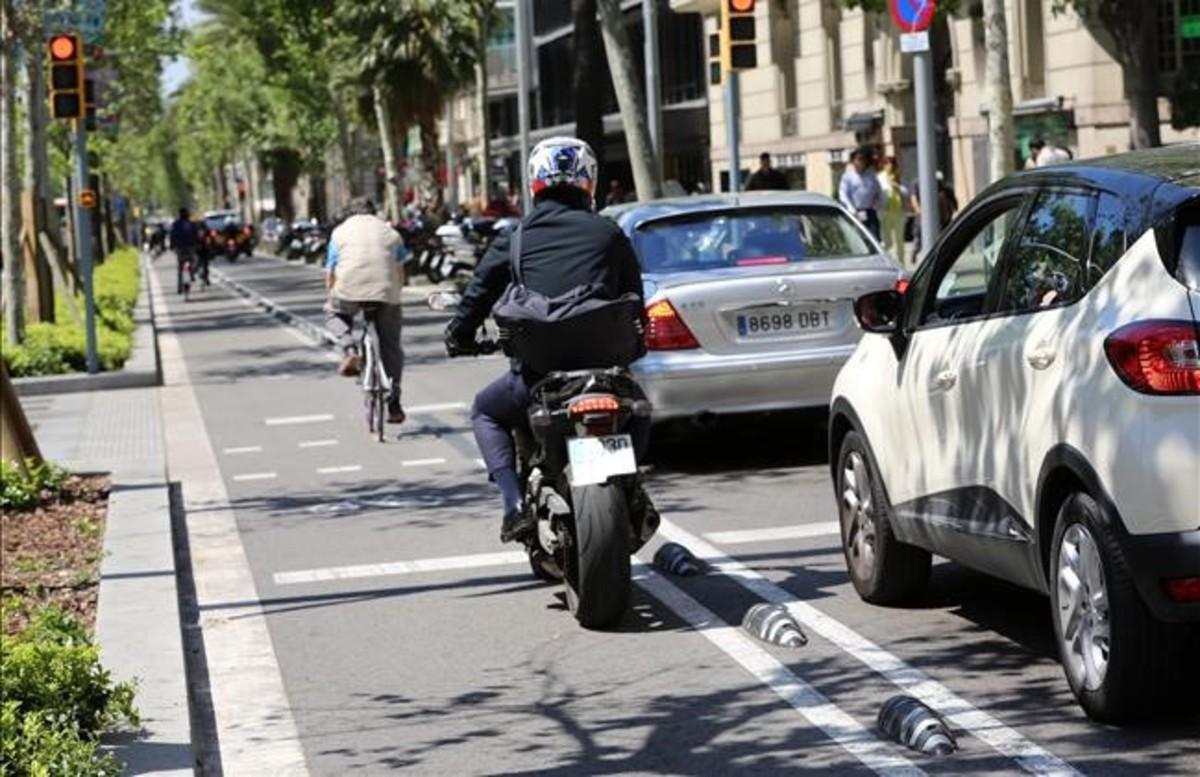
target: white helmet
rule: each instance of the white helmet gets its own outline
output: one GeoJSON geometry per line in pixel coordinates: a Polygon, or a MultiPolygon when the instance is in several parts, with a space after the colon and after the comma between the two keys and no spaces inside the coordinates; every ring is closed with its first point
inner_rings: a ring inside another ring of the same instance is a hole
{"type": "Polygon", "coordinates": [[[586,142],[574,137],[554,137],[539,142],[529,155],[529,184],[531,192],[535,197],[544,190],[563,185],[575,187],[585,192],[590,200],[594,193],[598,167],[594,152],[586,142]]]}

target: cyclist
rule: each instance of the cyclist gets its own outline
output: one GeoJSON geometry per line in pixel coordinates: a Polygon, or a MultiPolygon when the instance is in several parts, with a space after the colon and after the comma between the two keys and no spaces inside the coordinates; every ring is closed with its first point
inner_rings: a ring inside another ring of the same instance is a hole
{"type": "Polygon", "coordinates": [[[353,335],[354,318],[361,312],[373,321],[379,337],[381,363],[392,384],[387,419],[389,423],[402,424],[406,417],[399,399],[404,356],[401,340],[401,290],[405,281],[404,263],[409,256],[396,231],[377,215],[370,199],[353,202],[349,214],[332,233],[326,254],[326,329],[338,339],[345,356],[336,371],[342,376],[354,376],[360,372],[360,357],[353,335]]]}
{"type": "MultiPolygon", "coordinates": [[[[628,238],[616,225],[592,212],[597,165],[589,144],[575,138],[557,137],[540,142],[529,158],[529,179],[535,207],[521,222],[521,267],[525,287],[552,298],[594,282],[619,295],[630,292],[643,296],[640,266],[628,238]]],[[[477,394],[472,410],[473,431],[491,480],[499,487],[503,507],[502,542],[522,539],[534,528],[521,509],[523,490],[518,476],[512,431],[526,422],[531,389],[541,378],[514,360],[510,370],[477,394]]],[[[479,264],[445,336],[447,351],[452,355],[473,353],[476,332],[512,280],[509,235],[499,235],[479,264]]],[[[653,509],[639,486],[634,509],[653,509]]],[[[637,442],[644,444],[648,430],[643,423],[634,433],[637,442]]]]}
{"type": "Polygon", "coordinates": [[[170,237],[171,247],[176,256],[177,262],[177,293],[183,294],[183,267],[186,261],[192,262],[193,277],[196,270],[195,263],[199,237],[196,225],[191,221],[189,211],[185,206],[179,209],[178,217],[172,224],[170,231],[170,237]]]}

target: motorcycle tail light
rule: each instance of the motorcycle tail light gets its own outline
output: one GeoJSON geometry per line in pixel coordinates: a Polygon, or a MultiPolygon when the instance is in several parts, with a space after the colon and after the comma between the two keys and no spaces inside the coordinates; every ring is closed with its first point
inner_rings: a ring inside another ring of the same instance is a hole
{"type": "Polygon", "coordinates": [[[568,404],[568,413],[572,416],[582,416],[594,414],[611,414],[620,411],[620,403],[616,398],[610,395],[584,395],[571,400],[568,404]]]}
{"type": "Polygon", "coordinates": [[[1117,375],[1131,388],[1141,393],[1159,395],[1200,395],[1200,333],[1193,322],[1173,320],[1147,320],[1126,325],[1112,333],[1104,342],[1104,349],[1110,363],[1117,375]]]}
{"type": "Polygon", "coordinates": [[[669,300],[663,299],[648,306],[646,310],[647,324],[645,332],[646,347],[653,351],[694,349],[700,347],[698,342],[669,300]]]}

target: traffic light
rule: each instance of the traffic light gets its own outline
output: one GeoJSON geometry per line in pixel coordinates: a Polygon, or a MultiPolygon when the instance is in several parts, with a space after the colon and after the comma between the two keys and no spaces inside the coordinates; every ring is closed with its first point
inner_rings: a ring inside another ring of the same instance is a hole
{"type": "Polygon", "coordinates": [[[755,0],[723,0],[721,19],[722,66],[725,70],[734,71],[757,68],[755,0]]]}
{"type": "Polygon", "coordinates": [[[50,89],[50,114],[54,119],[77,119],[85,116],[86,104],[84,90],[84,61],[81,41],[77,33],[64,33],[52,36],[48,42],[50,69],[49,85],[50,89]]]}
{"type": "Polygon", "coordinates": [[[84,85],[85,131],[95,131],[97,128],[95,83],[93,79],[85,76],[84,85]]]}
{"type": "Polygon", "coordinates": [[[710,83],[712,86],[720,85],[722,80],[722,52],[721,37],[720,33],[712,33],[708,38],[709,73],[710,83]]]}

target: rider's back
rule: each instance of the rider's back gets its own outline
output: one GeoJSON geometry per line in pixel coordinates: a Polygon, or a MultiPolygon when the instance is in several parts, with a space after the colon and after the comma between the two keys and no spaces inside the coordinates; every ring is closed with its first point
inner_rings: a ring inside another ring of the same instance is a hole
{"type": "Polygon", "coordinates": [[[395,267],[399,236],[385,221],[373,215],[361,214],[348,217],[331,234],[331,247],[336,253],[336,279],[332,294],[343,300],[361,302],[383,302],[393,304],[400,304],[400,285],[395,267]]]}

